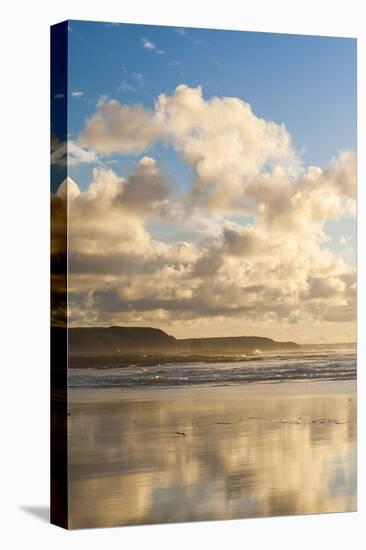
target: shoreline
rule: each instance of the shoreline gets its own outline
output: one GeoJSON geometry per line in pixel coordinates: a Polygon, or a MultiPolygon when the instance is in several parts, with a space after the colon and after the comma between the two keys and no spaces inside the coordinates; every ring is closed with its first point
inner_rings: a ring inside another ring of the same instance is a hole
{"type": "Polygon", "coordinates": [[[234,399],[266,397],[280,397],[284,398],[322,396],[357,395],[357,380],[296,380],[281,382],[256,382],[226,385],[209,385],[211,384],[184,386],[146,387],[68,387],[68,398],[69,402],[122,401],[132,401],[187,400],[234,399]]]}

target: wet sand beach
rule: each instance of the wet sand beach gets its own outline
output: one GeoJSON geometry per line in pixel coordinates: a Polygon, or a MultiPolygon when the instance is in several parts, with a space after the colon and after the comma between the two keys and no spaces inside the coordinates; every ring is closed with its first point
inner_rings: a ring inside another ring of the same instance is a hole
{"type": "Polygon", "coordinates": [[[151,388],[69,388],[69,524],[70,528],[101,527],[130,524],[193,521],[350,511],[356,510],[356,382],[347,380],[323,381],[319,380],[215,386],[200,386],[157,389],[151,388]]]}

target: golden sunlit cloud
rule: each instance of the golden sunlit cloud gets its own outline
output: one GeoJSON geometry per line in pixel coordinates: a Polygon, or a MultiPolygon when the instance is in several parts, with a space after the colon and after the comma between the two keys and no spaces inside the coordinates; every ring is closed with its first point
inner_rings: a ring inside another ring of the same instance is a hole
{"type": "Polygon", "coordinates": [[[83,192],[73,181],[59,190],[58,197],[69,198],[70,323],[75,324],[146,324],[166,327],[184,336],[208,334],[208,322],[217,327],[216,335],[225,334],[228,329],[234,334],[253,333],[254,329],[275,336],[278,330],[296,338],[300,326],[303,340],[323,338],[327,328],[327,340],[353,340],[355,328],[356,270],[327,246],[326,222],[355,215],[356,162],[355,153],[344,151],[335,156],[325,168],[313,167],[303,168],[285,127],[256,117],[248,103],[236,98],[213,98],[207,101],[203,98],[202,89],[179,85],[172,96],[160,95],[152,112],[139,105],[126,106],[114,101],[101,101],[81,134],[78,147],[87,147],[87,155],[99,155],[141,153],[158,141],[170,144],[192,170],[191,188],[179,193],[154,158],[143,154],[128,177],[122,177],[109,168],[95,168],[93,180],[83,192]],[[182,239],[178,231],[167,239],[165,235],[174,223],[181,228],[182,239]],[[161,236],[157,237],[151,224],[159,228],[161,236]]]}

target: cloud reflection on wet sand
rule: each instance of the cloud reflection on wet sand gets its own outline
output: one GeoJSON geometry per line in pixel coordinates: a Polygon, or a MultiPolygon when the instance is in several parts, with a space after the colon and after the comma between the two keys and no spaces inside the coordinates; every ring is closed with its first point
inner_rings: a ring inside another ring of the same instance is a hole
{"type": "Polygon", "coordinates": [[[356,451],[355,396],[349,393],[328,395],[312,394],[291,396],[277,393],[275,388],[270,396],[243,393],[243,398],[218,395],[217,399],[159,398],[155,395],[151,400],[115,399],[84,402],[77,399],[70,390],[71,404],[69,454],[70,528],[150,523],[222,519],[329,512],[351,511],[356,509],[356,451]]]}

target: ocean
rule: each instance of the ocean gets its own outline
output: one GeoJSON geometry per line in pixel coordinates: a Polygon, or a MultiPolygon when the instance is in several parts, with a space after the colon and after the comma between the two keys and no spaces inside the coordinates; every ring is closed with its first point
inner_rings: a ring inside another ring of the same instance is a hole
{"type": "Polygon", "coordinates": [[[356,354],[354,346],[309,347],[297,351],[261,353],[259,349],[254,355],[230,357],[228,360],[191,362],[167,363],[144,367],[131,363],[128,367],[75,368],[69,369],[69,387],[87,387],[91,388],[104,387],[122,387],[126,388],[137,387],[147,387],[158,388],[180,386],[205,385],[233,385],[257,382],[271,382],[313,380],[355,380],[357,371],[356,362],[356,354]]]}

